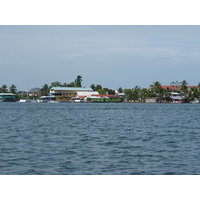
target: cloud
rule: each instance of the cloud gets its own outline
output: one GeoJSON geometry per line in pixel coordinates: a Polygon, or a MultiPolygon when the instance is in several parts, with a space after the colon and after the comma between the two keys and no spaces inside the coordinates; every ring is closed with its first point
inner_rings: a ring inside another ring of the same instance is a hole
{"type": "MultiPolygon", "coordinates": [[[[132,81],[131,76],[136,80],[135,85],[143,84],[149,85],[159,74],[160,80],[169,79],[171,78],[172,71],[186,78],[192,73],[187,73],[185,69],[195,69],[196,74],[200,73],[199,65],[200,63],[200,27],[198,26],[0,26],[0,69],[4,69],[4,73],[9,75],[8,77],[20,87],[24,87],[21,82],[23,77],[31,78],[35,77],[35,85],[30,85],[30,87],[41,85],[48,81],[52,82],[54,78],[61,81],[68,82],[73,81],[75,76],[78,74],[84,75],[85,82],[89,84],[93,78],[100,77],[99,82],[103,80],[105,85],[111,85],[120,84],[115,80],[118,79],[125,84],[132,81]],[[14,74],[11,73],[12,69],[17,69],[14,74]]],[[[1,83],[6,84],[8,78],[1,76],[1,83]]]]}

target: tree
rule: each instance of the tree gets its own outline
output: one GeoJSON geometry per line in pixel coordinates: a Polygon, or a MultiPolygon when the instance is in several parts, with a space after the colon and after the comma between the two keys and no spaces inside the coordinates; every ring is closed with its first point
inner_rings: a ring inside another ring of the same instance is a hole
{"type": "Polygon", "coordinates": [[[51,85],[51,87],[61,87],[63,85],[58,81],[54,82],[52,82],[51,85]]]}
{"type": "Polygon", "coordinates": [[[78,75],[77,76],[77,77],[74,82],[75,83],[75,87],[82,87],[81,83],[82,81],[82,76],[78,75]]]}
{"type": "Polygon", "coordinates": [[[50,91],[50,86],[49,88],[48,84],[44,84],[41,89],[40,91],[42,96],[48,96],[50,91]]]}
{"type": "Polygon", "coordinates": [[[76,87],[75,82],[70,82],[72,83],[68,84],[68,87],[76,87]]]}
{"type": "Polygon", "coordinates": [[[92,88],[94,92],[95,90],[95,84],[93,84],[89,87],[91,87],[91,90],[92,88]]]}
{"type": "Polygon", "coordinates": [[[173,81],[169,84],[173,87],[175,86],[175,81],[173,81]]]}
{"type": "Polygon", "coordinates": [[[180,83],[181,82],[175,81],[175,86],[178,87],[180,83]]]}
{"type": "Polygon", "coordinates": [[[108,95],[115,95],[115,90],[109,89],[107,92],[108,95]]]}
{"type": "Polygon", "coordinates": [[[98,84],[97,86],[96,84],[95,91],[99,91],[97,90],[102,89],[102,86],[98,84]]]}
{"type": "Polygon", "coordinates": [[[142,89],[138,86],[136,86],[132,89],[133,93],[132,91],[133,97],[134,100],[138,100],[139,96],[139,91],[142,89]]]}
{"type": "Polygon", "coordinates": [[[1,87],[1,93],[7,93],[8,92],[7,87],[5,84],[1,87]]]}
{"type": "Polygon", "coordinates": [[[106,91],[103,89],[99,89],[97,90],[100,95],[106,94],[106,91]]]}
{"type": "Polygon", "coordinates": [[[68,84],[67,83],[63,83],[62,87],[63,86],[64,87],[68,87],[68,84]]]}
{"type": "Polygon", "coordinates": [[[129,89],[124,89],[124,92],[126,96],[126,98],[129,102],[129,100],[133,100],[133,90],[129,89]]]}
{"type": "Polygon", "coordinates": [[[149,96],[149,92],[150,92],[148,89],[144,88],[142,90],[141,88],[138,92],[139,97],[141,98],[141,102],[145,102],[146,98],[150,97],[149,96]]]}
{"type": "Polygon", "coordinates": [[[169,84],[174,87],[175,85],[177,87],[180,83],[177,81],[173,81],[169,84]]]}
{"type": "Polygon", "coordinates": [[[177,82],[173,81],[169,84],[172,86],[173,92],[174,90],[174,86],[175,88],[176,83],[177,82]]]}
{"type": "Polygon", "coordinates": [[[10,93],[16,94],[17,90],[15,85],[13,84],[12,84],[9,89],[10,89],[10,93]]]}
{"type": "Polygon", "coordinates": [[[118,93],[123,93],[123,89],[121,87],[118,89],[118,93]]]}
{"type": "Polygon", "coordinates": [[[153,85],[153,91],[159,96],[163,95],[162,94],[162,90],[161,83],[158,81],[155,82],[154,81],[152,87],[153,85]]]}
{"type": "Polygon", "coordinates": [[[186,80],[182,80],[184,81],[180,82],[181,85],[180,90],[185,94],[187,94],[188,90],[187,84],[188,86],[188,84],[186,80]]]}

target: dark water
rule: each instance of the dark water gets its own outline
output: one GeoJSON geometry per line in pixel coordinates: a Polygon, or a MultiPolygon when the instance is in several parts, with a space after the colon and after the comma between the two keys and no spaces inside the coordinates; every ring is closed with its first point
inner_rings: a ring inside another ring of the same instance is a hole
{"type": "Polygon", "coordinates": [[[71,175],[76,174],[80,175],[85,174],[113,174],[117,175],[148,174],[200,174],[200,125],[199,121],[200,108],[200,104],[123,104],[109,103],[105,104],[75,103],[58,104],[44,103],[0,103],[0,174],[52,174],[71,175]]]}

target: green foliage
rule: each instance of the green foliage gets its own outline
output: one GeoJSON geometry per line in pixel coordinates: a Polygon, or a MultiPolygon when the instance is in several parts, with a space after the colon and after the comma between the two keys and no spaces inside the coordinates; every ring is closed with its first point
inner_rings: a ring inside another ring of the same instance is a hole
{"type": "Polygon", "coordinates": [[[51,87],[61,87],[63,85],[58,81],[54,82],[52,82],[51,85],[51,87]]]}
{"type": "Polygon", "coordinates": [[[13,84],[12,84],[9,89],[10,89],[9,92],[15,94],[16,94],[17,90],[15,85],[13,84]]]}
{"type": "Polygon", "coordinates": [[[50,86],[49,88],[48,84],[44,84],[41,89],[40,91],[42,96],[48,96],[50,91],[50,86]]]}
{"type": "Polygon", "coordinates": [[[124,89],[124,92],[126,96],[126,98],[129,102],[129,100],[133,100],[133,90],[129,89],[124,89]]]}
{"type": "Polygon", "coordinates": [[[97,90],[100,95],[106,94],[105,90],[103,89],[99,89],[97,90]]]}
{"type": "Polygon", "coordinates": [[[188,84],[186,80],[182,80],[184,81],[180,82],[181,85],[180,90],[186,94],[188,93],[188,87],[187,86],[188,84]]]}
{"type": "Polygon", "coordinates": [[[94,92],[95,90],[95,85],[93,83],[90,87],[91,87],[91,90],[92,88],[94,92]]]}
{"type": "Polygon", "coordinates": [[[75,87],[82,87],[81,83],[82,81],[82,76],[78,75],[77,76],[77,77],[74,82],[75,83],[75,87]]]}
{"type": "Polygon", "coordinates": [[[153,91],[156,96],[161,97],[163,96],[163,90],[161,86],[161,83],[158,81],[155,82],[154,81],[152,86],[153,86],[152,92],[153,91]]]}
{"type": "Polygon", "coordinates": [[[123,89],[120,87],[118,90],[119,93],[123,93],[123,89]]]}
{"type": "Polygon", "coordinates": [[[76,87],[75,82],[71,82],[71,83],[66,86],[68,87],[76,87]]]}
{"type": "Polygon", "coordinates": [[[103,88],[103,89],[105,93],[106,94],[110,95],[114,95],[115,94],[115,90],[114,90],[107,88],[103,88]]]}
{"type": "Polygon", "coordinates": [[[5,85],[2,85],[1,89],[1,93],[7,93],[8,92],[7,85],[3,84],[5,85]]]}
{"type": "Polygon", "coordinates": [[[98,85],[95,86],[95,84],[92,84],[90,87],[95,91],[97,91],[103,88],[102,87],[102,86],[98,84],[98,85]]]}
{"type": "MultiPolygon", "coordinates": [[[[136,86],[132,89],[125,89],[123,90],[120,86],[117,92],[121,93],[125,92],[124,93],[126,97],[124,98],[127,100],[133,100],[137,102],[145,102],[146,97],[147,98],[156,97],[165,97],[170,96],[171,91],[172,92],[176,92],[180,93],[180,96],[185,96],[187,102],[193,101],[196,98],[200,98],[200,84],[199,82],[198,87],[190,88],[188,90],[188,84],[186,80],[183,80],[183,81],[179,83],[178,81],[173,81],[169,84],[172,86],[177,86],[179,90],[175,90],[175,88],[170,89],[169,86],[167,89],[163,89],[160,82],[158,81],[153,82],[151,89],[141,88],[138,86],[136,86]]],[[[52,82],[50,86],[48,84],[44,84],[41,89],[41,92],[40,90],[42,96],[48,96],[51,88],[54,87],[81,87],[82,77],[83,76],[77,75],[77,77],[74,82],[60,84],[62,83],[58,81],[52,82]]],[[[15,85],[13,83],[9,88],[5,84],[0,87],[0,93],[6,93],[8,92],[16,94],[16,98],[18,99],[23,98],[22,94],[17,93],[17,89],[15,85]]],[[[95,85],[94,83],[90,86],[94,91],[98,91],[100,95],[101,94],[107,94],[111,95],[111,94],[115,95],[115,90],[110,89],[105,87],[104,88],[99,84],[95,85]]]]}

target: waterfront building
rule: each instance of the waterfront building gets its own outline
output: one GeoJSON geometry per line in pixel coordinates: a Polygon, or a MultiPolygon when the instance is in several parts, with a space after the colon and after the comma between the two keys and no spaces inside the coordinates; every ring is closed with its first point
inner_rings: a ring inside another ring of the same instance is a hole
{"type": "Polygon", "coordinates": [[[0,93],[0,102],[15,102],[16,100],[15,94],[9,93],[0,93]]]}
{"type": "Polygon", "coordinates": [[[73,87],[52,87],[50,91],[49,97],[52,97],[50,98],[56,101],[69,101],[73,98],[77,96],[78,92],[92,92],[94,91],[90,88],[73,87]]]}
{"type": "Polygon", "coordinates": [[[148,98],[146,98],[145,102],[148,103],[183,103],[185,102],[185,98],[184,96],[180,96],[180,94],[179,93],[171,92],[170,91],[169,95],[162,98],[158,97],[148,98]]]}
{"type": "Polygon", "coordinates": [[[100,94],[96,91],[89,91],[91,92],[86,91],[82,92],[84,91],[80,92],[77,92],[77,93],[76,97],[72,97],[71,100],[71,102],[86,102],[84,100],[85,98],[91,96],[98,95],[100,94]]]}
{"type": "Polygon", "coordinates": [[[165,103],[166,102],[179,103],[184,103],[185,101],[185,97],[184,96],[180,96],[180,94],[178,93],[172,92],[168,94],[170,94],[170,95],[164,98],[165,103]]]}

